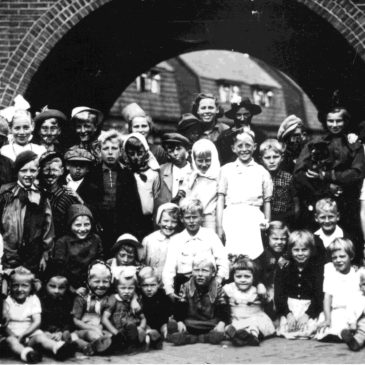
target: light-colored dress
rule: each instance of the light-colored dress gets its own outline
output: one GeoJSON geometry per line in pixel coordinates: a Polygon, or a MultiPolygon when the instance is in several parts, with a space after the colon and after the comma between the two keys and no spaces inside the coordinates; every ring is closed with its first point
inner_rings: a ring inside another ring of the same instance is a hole
{"type": "Polygon", "coordinates": [[[221,170],[218,187],[218,194],[224,195],[226,207],[223,213],[223,219],[222,223],[226,238],[226,247],[228,254],[237,255],[241,254],[249,256],[250,259],[255,259],[263,253],[263,245],[261,235],[260,225],[264,220],[264,214],[260,209],[263,205],[263,203],[271,200],[273,189],[273,184],[269,172],[252,160],[247,164],[242,164],[238,158],[236,161],[224,165],[221,170]]]}
{"type": "Polygon", "coordinates": [[[275,329],[271,320],[263,309],[262,304],[258,298],[256,287],[253,286],[246,292],[239,290],[234,282],[224,286],[223,289],[229,299],[229,303],[230,307],[232,324],[237,330],[244,329],[249,332],[254,331],[256,335],[260,334],[265,337],[275,334],[275,329]]]}
{"type": "Polygon", "coordinates": [[[165,264],[167,253],[168,248],[170,241],[173,236],[167,237],[159,230],[152,233],[143,239],[142,243],[142,247],[138,252],[140,262],[155,269],[157,274],[160,280],[162,277],[162,272],[165,264]]]}
{"type": "MultiPolygon", "coordinates": [[[[323,330],[319,330],[316,335],[316,339],[320,340],[329,335],[335,335],[339,337],[342,330],[348,328],[353,316],[352,310],[353,304],[357,299],[360,294],[359,285],[359,276],[353,267],[350,269],[349,273],[343,274],[337,271],[332,263],[326,263],[324,271],[323,293],[332,295],[331,320],[331,326],[323,330]]],[[[319,322],[324,321],[324,315],[322,312],[319,318],[319,322]]]]}
{"type": "MultiPolygon", "coordinates": [[[[41,305],[39,299],[36,295],[29,295],[23,303],[19,303],[9,296],[6,300],[6,303],[8,311],[8,328],[15,336],[19,336],[23,334],[29,327],[33,321],[33,316],[41,313],[41,305]]],[[[30,337],[42,332],[40,330],[37,330],[28,336],[30,337]]]]}

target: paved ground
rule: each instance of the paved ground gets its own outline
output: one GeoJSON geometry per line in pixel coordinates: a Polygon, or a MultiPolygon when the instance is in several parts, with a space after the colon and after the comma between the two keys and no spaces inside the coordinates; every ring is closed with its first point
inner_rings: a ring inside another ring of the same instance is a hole
{"type": "MultiPolygon", "coordinates": [[[[278,338],[274,338],[265,341],[258,348],[251,347],[235,348],[228,344],[226,345],[215,346],[207,344],[199,344],[176,347],[170,344],[165,344],[163,350],[146,352],[128,356],[126,355],[122,356],[86,357],[79,354],[74,358],[69,360],[67,363],[76,364],[141,364],[145,363],[162,364],[203,363],[207,364],[214,363],[226,364],[231,363],[283,363],[287,364],[308,363],[332,363],[341,364],[356,363],[361,364],[365,363],[365,348],[363,351],[356,353],[349,351],[345,344],[327,344],[314,341],[303,340],[291,341],[278,338]]],[[[20,362],[15,358],[0,359],[0,364],[15,364],[20,362]]],[[[49,358],[45,358],[43,363],[55,363],[55,361],[49,358]]]]}

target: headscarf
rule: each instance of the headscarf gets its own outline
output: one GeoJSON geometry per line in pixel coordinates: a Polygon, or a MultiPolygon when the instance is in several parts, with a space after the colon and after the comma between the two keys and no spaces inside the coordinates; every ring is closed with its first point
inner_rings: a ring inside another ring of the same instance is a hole
{"type": "Polygon", "coordinates": [[[170,202],[168,202],[159,206],[159,207],[156,214],[156,224],[158,225],[160,221],[162,215],[165,210],[179,209],[178,205],[175,204],[170,202]]]}
{"type": "Polygon", "coordinates": [[[213,142],[207,139],[201,139],[194,143],[192,149],[192,161],[193,173],[191,181],[191,186],[188,188],[191,188],[195,181],[198,176],[202,176],[212,180],[217,180],[219,175],[220,169],[220,164],[217,150],[213,142]],[[203,173],[196,167],[195,157],[204,152],[210,152],[211,156],[211,164],[207,171],[203,173]]]}
{"type": "MultiPolygon", "coordinates": [[[[124,153],[125,151],[126,144],[129,139],[133,137],[139,140],[147,152],[146,155],[144,166],[141,167],[141,171],[144,171],[150,168],[153,170],[158,170],[160,167],[156,159],[150,150],[150,148],[146,139],[143,135],[137,132],[136,132],[129,134],[125,139],[123,143],[123,149],[124,153]]],[[[126,164],[133,170],[130,165],[127,156],[126,157],[126,164]]],[[[139,172],[137,171],[133,171],[137,173],[139,172]]]]}

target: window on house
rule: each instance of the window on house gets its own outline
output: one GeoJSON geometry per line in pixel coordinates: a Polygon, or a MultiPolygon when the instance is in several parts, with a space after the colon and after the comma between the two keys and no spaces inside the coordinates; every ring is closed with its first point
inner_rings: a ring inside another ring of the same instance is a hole
{"type": "Polygon", "coordinates": [[[141,74],[142,75],[138,76],[136,80],[137,90],[141,92],[149,92],[155,94],[160,94],[161,90],[161,76],[159,72],[155,71],[149,71],[149,72],[141,74]]]}
{"type": "Polygon", "coordinates": [[[240,87],[237,85],[233,85],[223,84],[219,86],[219,92],[220,102],[225,103],[231,103],[233,99],[234,100],[238,100],[237,99],[240,95],[240,87]]]}
{"type": "Polygon", "coordinates": [[[271,107],[273,104],[273,100],[274,94],[271,90],[267,90],[256,88],[254,88],[253,91],[253,95],[254,103],[259,105],[262,107],[271,107]]]}

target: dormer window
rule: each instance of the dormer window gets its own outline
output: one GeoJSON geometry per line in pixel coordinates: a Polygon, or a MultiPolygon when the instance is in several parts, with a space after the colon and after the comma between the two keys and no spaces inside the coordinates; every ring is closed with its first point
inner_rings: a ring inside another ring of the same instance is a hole
{"type": "Polygon", "coordinates": [[[161,90],[161,76],[159,72],[157,71],[153,71],[153,70],[146,73],[144,73],[137,77],[136,81],[137,89],[140,92],[149,92],[155,94],[160,94],[161,90]]]}
{"type": "Polygon", "coordinates": [[[236,100],[240,95],[240,88],[238,85],[226,84],[221,84],[219,87],[219,94],[220,102],[225,103],[231,103],[232,100],[236,100]]]}
{"type": "Polygon", "coordinates": [[[270,90],[266,90],[262,88],[253,87],[253,95],[254,103],[267,108],[272,106],[273,105],[273,101],[274,93],[270,90]]]}

